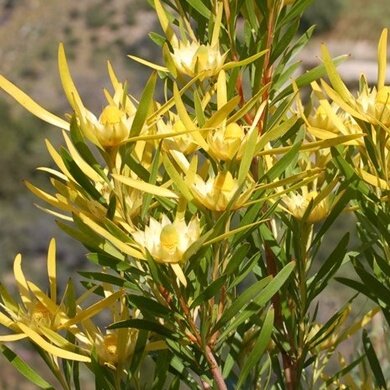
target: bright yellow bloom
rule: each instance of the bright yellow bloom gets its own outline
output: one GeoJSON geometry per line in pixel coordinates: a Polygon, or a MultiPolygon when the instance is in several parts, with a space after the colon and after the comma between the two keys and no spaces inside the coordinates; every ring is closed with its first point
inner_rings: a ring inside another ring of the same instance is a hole
{"type": "Polygon", "coordinates": [[[13,331],[15,333],[0,336],[0,341],[15,341],[24,338],[28,338],[45,351],[54,356],[78,361],[89,362],[90,358],[81,354],[72,351],[76,348],[65,340],[58,332],[60,329],[65,328],[76,335],[78,332],[77,326],[73,324],[67,326],[69,318],[66,312],[66,307],[61,304],[57,304],[57,295],[55,255],[55,241],[52,240],[49,247],[47,261],[47,265],[49,280],[49,294],[46,294],[33,283],[26,279],[21,268],[21,255],[16,256],[14,263],[14,272],[15,278],[19,292],[21,303],[18,303],[12,299],[4,287],[1,288],[0,295],[2,300],[0,316],[0,324],[13,331]]]}
{"type": "Polygon", "coordinates": [[[139,230],[132,233],[134,240],[142,247],[146,249],[156,261],[166,263],[179,263],[182,259],[185,252],[200,236],[200,225],[198,217],[193,217],[188,224],[183,220],[174,220],[172,223],[166,215],[162,215],[160,223],[151,216],[149,226],[146,226],[144,231],[139,230]]]}
{"type": "Polygon", "coordinates": [[[126,365],[129,361],[134,352],[138,334],[138,329],[127,328],[122,330],[116,330],[108,331],[104,335],[96,333],[94,342],[99,363],[102,365],[106,365],[112,369],[116,369],[117,367],[126,365]]]}
{"type": "Polygon", "coordinates": [[[174,65],[179,73],[187,76],[194,77],[200,73],[204,72],[204,77],[210,77],[219,73],[224,63],[226,55],[221,55],[218,45],[213,46],[201,44],[195,41],[190,43],[184,43],[179,41],[173,48],[173,52],[171,55],[174,65]]]}
{"type": "MultiPolygon", "coordinates": [[[[205,183],[198,175],[191,189],[195,198],[208,209],[218,211],[224,211],[239,188],[238,181],[234,179],[231,173],[229,171],[218,173],[216,177],[210,177],[205,183]]],[[[244,203],[248,200],[252,192],[252,188],[248,188],[242,191],[232,206],[233,210],[242,207],[244,203]]]]}
{"type": "Polygon", "coordinates": [[[366,87],[362,90],[356,100],[357,105],[362,111],[364,113],[368,115],[368,118],[372,120],[374,124],[378,122],[383,124],[388,127],[390,127],[390,86],[384,86],[377,91],[375,87],[370,90],[366,87]]]}
{"type": "Polygon", "coordinates": [[[214,131],[210,131],[207,137],[207,142],[210,148],[209,151],[213,156],[220,160],[229,161],[235,158],[240,160],[242,156],[241,153],[247,138],[244,131],[242,127],[236,123],[231,123],[226,126],[223,126],[214,131]]]}
{"type": "Polygon", "coordinates": [[[178,116],[173,114],[170,111],[168,121],[166,122],[161,118],[157,123],[157,133],[162,135],[170,133],[178,133],[178,135],[168,137],[163,139],[162,147],[166,151],[175,150],[179,151],[185,155],[193,153],[198,147],[193,138],[190,132],[189,133],[185,133],[187,129],[183,123],[178,116]]]}

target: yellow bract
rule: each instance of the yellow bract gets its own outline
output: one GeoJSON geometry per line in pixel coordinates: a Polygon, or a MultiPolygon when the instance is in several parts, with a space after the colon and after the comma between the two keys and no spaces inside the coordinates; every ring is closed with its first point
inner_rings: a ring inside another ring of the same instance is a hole
{"type": "Polygon", "coordinates": [[[160,223],[153,218],[150,218],[149,226],[146,226],[144,231],[139,230],[132,233],[134,240],[143,248],[147,250],[156,261],[164,263],[179,263],[182,259],[185,252],[193,243],[199,239],[201,229],[200,228],[199,219],[194,216],[188,224],[182,219],[178,219],[171,222],[167,215],[162,215],[160,223]]]}
{"type": "MultiPolygon", "coordinates": [[[[225,210],[235,195],[239,188],[238,180],[233,177],[230,171],[220,172],[215,177],[211,177],[205,182],[198,176],[196,177],[191,189],[194,196],[198,201],[200,203],[210,210],[221,211],[225,210]]],[[[249,198],[252,192],[252,188],[245,188],[230,207],[234,210],[240,208],[249,198]]]]}
{"type": "Polygon", "coordinates": [[[289,211],[295,218],[300,220],[304,217],[307,212],[309,212],[305,221],[311,224],[319,222],[327,217],[330,211],[329,202],[327,198],[323,199],[317,203],[316,202],[318,195],[318,191],[312,191],[308,192],[303,186],[302,194],[298,193],[291,193],[288,197],[284,198],[284,202],[286,205],[289,211]]]}
{"type": "Polygon", "coordinates": [[[182,42],[178,42],[177,46],[174,46],[171,55],[174,64],[178,72],[183,75],[194,77],[199,74],[203,74],[206,77],[217,75],[222,68],[223,67],[226,55],[221,55],[220,51],[217,45],[215,46],[200,44],[197,42],[186,43],[182,42]]]}
{"type": "Polygon", "coordinates": [[[243,150],[248,137],[246,137],[245,133],[242,127],[236,123],[234,122],[221,127],[216,130],[211,130],[207,137],[207,142],[209,146],[209,153],[214,157],[220,160],[227,161],[235,159],[241,159],[243,150]]]}

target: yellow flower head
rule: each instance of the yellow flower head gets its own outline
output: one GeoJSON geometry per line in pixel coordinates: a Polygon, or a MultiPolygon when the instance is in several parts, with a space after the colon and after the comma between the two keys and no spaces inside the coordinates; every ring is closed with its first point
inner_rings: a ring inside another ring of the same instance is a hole
{"type": "Polygon", "coordinates": [[[98,141],[104,147],[110,147],[119,145],[129,137],[130,130],[134,116],[128,117],[124,111],[113,105],[107,105],[103,110],[98,121],[91,112],[87,117],[87,126],[91,126],[92,130],[95,134],[98,141]]]}
{"type": "MultiPolygon", "coordinates": [[[[315,110],[308,118],[309,125],[315,128],[327,130],[331,132],[336,133],[338,132],[338,130],[334,123],[327,113],[323,106],[319,105],[315,110]]],[[[337,109],[338,108],[334,109],[335,115],[337,111],[337,109]]]]}
{"type": "Polygon", "coordinates": [[[311,205],[311,209],[307,217],[306,222],[312,224],[320,221],[326,218],[330,211],[329,202],[327,198],[323,199],[316,205],[313,204],[318,196],[318,191],[312,191],[308,192],[304,186],[301,194],[295,193],[291,194],[283,200],[285,204],[286,204],[287,208],[293,216],[297,219],[301,220],[304,216],[310,204],[311,205]]]}
{"type": "Polygon", "coordinates": [[[388,127],[390,126],[390,86],[385,86],[381,88],[377,91],[375,87],[371,90],[366,86],[359,94],[356,100],[357,105],[369,118],[375,122],[379,121],[383,124],[388,127]]]}
{"type": "Polygon", "coordinates": [[[385,126],[390,127],[390,86],[384,86],[378,90],[378,92],[376,96],[375,107],[376,115],[379,121],[385,125],[385,126]]]}
{"type": "Polygon", "coordinates": [[[175,150],[179,151],[185,155],[193,153],[199,146],[195,143],[191,133],[183,133],[187,130],[185,126],[178,116],[170,113],[170,119],[166,122],[161,118],[157,123],[157,130],[158,134],[178,133],[179,134],[171,137],[164,138],[162,146],[165,151],[175,150]]]}
{"type": "Polygon", "coordinates": [[[74,348],[70,343],[65,341],[61,335],[57,333],[60,329],[65,328],[72,333],[77,334],[79,330],[75,324],[67,324],[69,318],[66,312],[66,306],[57,304],[57,295],[55,255],[55,241],[52,240],[49,247],[47,261],[47,267],[49,279],[49,294],[45,293],[37,286],[32,282],[26,279],[21,267],[21,256],[19,255],[15,258],[14,265],[14,274],[21,302],[18,303],[12,299],[4,287],[1,287],[0,296],[2,301],[0,315],[0,324],[5,327],[13,331],[14,333],[0,336],[0,342],[21,340],[23,338],[27,338],[38,346],[44,351],[56,357],[80,361],[89,362],[90,358],[81,354],[73,352],[74,348]]]}
{"type": "Polygon", "coordinates": [[[224,63],[226,56],[221,54],[217,45],[214,46],[201,44],[197,42],[185,43],[179,41],[174,47],[171,55],[174,65],[179,73],[187,76],[194,77],[200,73],[205,71],[205,76],[211,77],[217,74],[221,69],[224,63]]]}
{"type": "Polygon", "coordinates": [[[104,365],[112,369],[117,369],[118,366],[123,366],[130,361],[128,360],[134,352],[135,347],[138,334],[138,330],[129,328],[130,329],[109,331],[104,335],[98,333],[96,334],[95,343],[96,352],[98,357],[99,364],[104,365]]]}
{"type": "Polygon", "coordinates": [[[151,217],[149,226],[146,226],[144,231],[138,230],[132,234],[134,239],[141,247],[146,248],[154,259],[159,262],[168,263],[179,263],[182,259],[183,255],[190,246],[199,238],[201,230],[199,220],[196,216],[192,218],[188,225],[182,220],[174,220],[172,223],[167,216],[163,215],[160,222],[151,217]]]}
{"type": "MultiPolygon", "coordinates": [[[[238,181],[234,179],[230,171],[219,172],[216,177],[211,177],[205,182],[199,177],[197,177],[192,187],[192,192],[196,199],[208,209],[218,211],[224,211],[239,188],[238,181]]],[[[232,209],[239,209],[247,201],[252,191],[249,187],[239,195],[232,207],[232,209]]]]}
{"type": "Polygon", "coordinates": [[[210,131],[210,132],[207,138],[207,142],[210,148],[210,153],[215,157],[220,160],[229,161],[235,158],[240,160],[242,156],[240,153],[244,145],[247,140],[245,133],[242,127],[236,123],[231,123],[226,126],[223,126],[214,131],[210,131]]]}

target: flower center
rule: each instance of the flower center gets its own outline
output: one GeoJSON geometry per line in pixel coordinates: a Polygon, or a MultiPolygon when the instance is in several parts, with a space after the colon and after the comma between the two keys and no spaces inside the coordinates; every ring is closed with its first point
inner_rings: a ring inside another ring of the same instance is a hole
{"type": "Polygon", "coordinates": [[[179,243],[179,236],[177,231],[174,225],[172,224],[168,224],[162,228],[160,236],[160,242],[163,248],[169,250],[175,250],[179,243]]]}
{"type": "Polygon", "coordinates": [[[114,125],[120,123],[123,116],[123,112],[116,107],[111,105],[107,105],[103,110],[100,117],[100,122],[104,125],[114,125]]]}
{"type": "Polygon", "coordinates": [[[228,124],[225,130],[225,138],[228,139],[239,139],[243,138],[244,134],[244,132],[242,128],[236,123],[231,123],[229,124],[228,124]]]}
{"type": "Polygon", "coordinates": [[[31,317],[31,321],[34,325],[39,326],[41,326],[50,327],[51,321],[51,315],[49,311],[41,302],[37,302],[34,306],[32,310],[31,317]]]}
{"type": "Polygon", "coordinates": [[[117,353],[117,335],[115,334],[108,334],[104,336],[104,347],[108,355],[112,358],[116,357],[117,353]]]}

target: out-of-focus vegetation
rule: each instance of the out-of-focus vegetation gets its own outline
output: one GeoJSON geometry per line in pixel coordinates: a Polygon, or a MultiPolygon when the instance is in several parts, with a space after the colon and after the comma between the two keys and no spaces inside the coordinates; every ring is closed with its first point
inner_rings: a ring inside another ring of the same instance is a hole
{"type": "Polygon", "coordinates": [[[317,34],[331,30],[335,25],[339,18],[342,10],[345,5],[345,0],[329,0],[325,1],[321,0],[314,0],[312,4],[305,12],[301,20],[301,30],[304,31],[313,25],[315,25],[317,34]]]}

